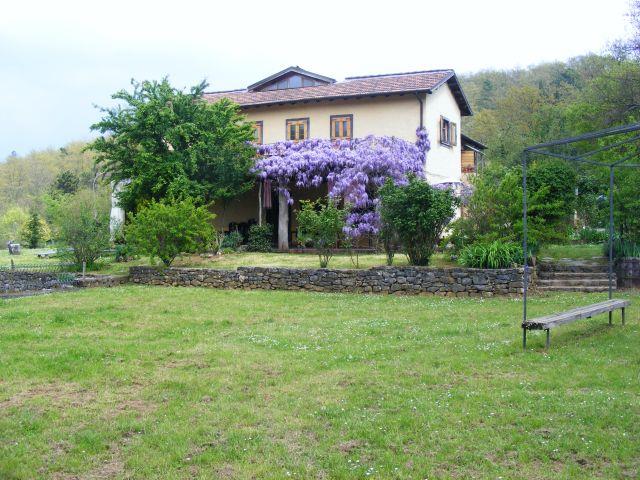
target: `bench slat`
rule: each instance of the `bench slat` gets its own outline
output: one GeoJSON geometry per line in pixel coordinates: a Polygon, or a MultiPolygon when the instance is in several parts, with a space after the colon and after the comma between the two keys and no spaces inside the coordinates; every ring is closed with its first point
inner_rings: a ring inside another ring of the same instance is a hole
{"type": "Polygon", "coordinates": [[[625,300],[611,300],[602,302],[577,308],[556,314],[548,315],[531,319],[523,323],[523,328],[532,330],[537,329],[549,329],[564,324],[603,313],[612,311],[616,309],[628,307],[631,301],[625,300]]]}

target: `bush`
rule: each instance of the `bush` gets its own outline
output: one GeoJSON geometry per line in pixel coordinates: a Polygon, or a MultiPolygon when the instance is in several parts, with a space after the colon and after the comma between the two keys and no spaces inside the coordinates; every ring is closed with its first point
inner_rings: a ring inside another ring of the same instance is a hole
{"type": "Polygon", "coordinates": [[[380,190],[382,229],[386,236],[395,235],[409,258],[410,265],[428,265],[437,243],[445,227],[454,215],[454,211],[457,201],[450,190],[440,190],[432,187],[424,180],[412,176],[406,186],[397,186],[389,179],[380,190]]]}
{"type": "Polygon", "coordinates": [[[63,251],[63,256],[72,260],[79,269],[84,261],[89,269],[94,267],[103,250],[109,246],[109,202],[108,197],[96,194],[89,190],[83,190],[68,198],[60,205],[57,218],[60,241],[66,247],[63,251]]]}
{"type": "Polygon", "coordinates": [[[487,268],[494,269],[515,267],[513,266],[522,265],[524,257],[522,247],[518,244],[510,242],[504,242],[497,240],[490,243],[477,243],[464,247],[461,252],[458,261],[462,266],[473,268],[487,268]]]}
{"type": "Polygon", "coordinates": [[[270,252],[272,249],[272,242],[273,230],[271,224],[265,224],[263,225],[252,225],[249,230],[248,247],[248,251],[257,252],[270,252]]]}
{"type": "Polygon", "coordinates": [[[127,243],[133,247],[139,253],[148,255],[153,258],[157,257],[168,267],[180,253],[195,253],[203,251],[209,246],[213,235],[213,229],[211,223],[214,217],[204,206],[196,207],[191,199],[178,202],[152,202],[146,206],[141,208],[135,216],[130,216],[130,223],[125,230],[127,243]]]}
{"type": "Polygon", "coordinates": [[[220,247],[222,250],[226,250],[237,251],[240,246],[242,245],[243,241],[243,237],[241,233],[236,230],[228,233],[224,237],[221,243],[220,247]]]}
{"type": "Polygon", "coordinates": [[[326,268],[333,254],[333,248],[336,247],[342,234],[342,230],[345,224],[345,212],[337,207],[333,201],[329,200],[326,202],[319,200],[315,202],[309,201],[301,201],[301,210],[297,212],[297,217],[299,228],[298,235],[302,243],[310,242],[319,252],[320,268],[326,268]]]}

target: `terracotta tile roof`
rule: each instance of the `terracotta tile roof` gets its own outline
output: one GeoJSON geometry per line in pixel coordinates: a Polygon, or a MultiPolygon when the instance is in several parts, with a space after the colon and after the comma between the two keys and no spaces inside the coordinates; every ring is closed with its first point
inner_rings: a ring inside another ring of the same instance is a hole
{"type": "Polygon", "coordinates": [[[361,77],[350,77],[340,82],[317,86],[265,91],[250,91],[246,89],[221,92],[206,93],[205,98],[209,101],[213,102],[226,97],[244,107],[328,99],[351,98],[376,95],[421,92],[427,92],[439,86],[445,82],[454,81],[459,90],[459,85],[452,69],[417,72],[361,77]]]}

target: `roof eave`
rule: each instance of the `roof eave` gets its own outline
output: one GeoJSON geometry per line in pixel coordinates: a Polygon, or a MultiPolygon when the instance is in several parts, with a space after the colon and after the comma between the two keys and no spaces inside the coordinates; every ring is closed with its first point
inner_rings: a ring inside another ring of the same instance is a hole
{"type": "Polygon", "coordinates": [[[450,74],[439,81],[432,89],[435,90],[447,82],[458,104],[462,116],[472,116],[473,114],[470,104],[466,96],[454,71],[452,70],[450,74]]]}
{"type": "Polygon", "coordinates": [[[415,90],[399,91],[380,92],[361,94],[355,94],[319,97],[313,97],[291,100],[278,100],[265,102],[247,103],[241,103],[239,104],[241,108],[248,108],[266,106],[281,105],[303,103],[327,101],[373,97],[398,95],[399,96],[424,93],[432,93],[432,89],[413,89],[415,90]]]}

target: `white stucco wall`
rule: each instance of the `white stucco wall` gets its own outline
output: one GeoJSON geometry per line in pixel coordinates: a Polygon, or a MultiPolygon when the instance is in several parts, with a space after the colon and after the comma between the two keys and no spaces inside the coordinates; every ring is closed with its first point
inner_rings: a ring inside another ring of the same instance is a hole
{"type": "Polygon", "coordinates": [[[428,132],[431,143],[431,149],[427,155],[426,170],[428,181],[432,183],[461,182],[461,114],[457,103],[449,87],[445,84],[427,96],[424,114],[424,125],[428,132]],[[447,146],[440,143],[439,135],[440,121],[442,115],[457,125],[457,140],[455,146],[447,146]]]}
{"type": "Polygon", "coordinates": [[[309,118],[309,128],[310,138],[330,138],[330,115],[353,114],[353,137],[363,137],[370,134],[396,136],[411,141],[415,141],[415,131],[419,121],[419,105],[415,96],[411,94],[401,96],[368,98],[362,99],[340,100],[304,103],[300,104],[253,108],[249,108],[245,112],[249,121],[263,121],[263,143],[269,143],[286,140],[286,120],[296,118],[309,118]]]}
{"type": "MultiPolygon", "coordinates": [[[[369,134],[395,136],[414,143],[416,139],[415,131],[419,124],[419,103],[414,93],[401,96],[395,96],[315,102],[300,104],[253,108],[246,109],[245,113],[249,121],[263,121],[263,143],[270,143],[286,139],[286,120],[296,118],[309,118],[309,133],[311,138],[330,138],[330,117],[334,115],[353,114],[353,137],[363,137],[369,134]]],[[[426,172],[428,180],[432,183],[453,182],[460,181],[461,168],[460,129],[460,121],[461,117],[458,105],[448,86],[445,84],[431,94],[423,95],[424,102],[423,121],[431,142],[431,149],[427,156],[426,172]],[[441,114],[458,125],[458,140],[456,146],[450,147],[439,144],[439,124],[441,114]]]]}

